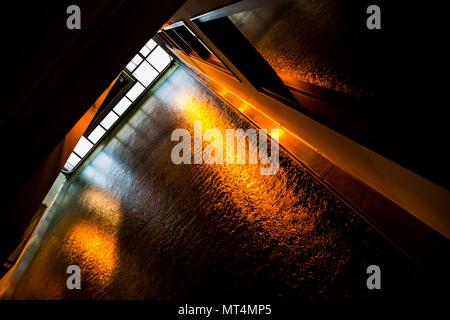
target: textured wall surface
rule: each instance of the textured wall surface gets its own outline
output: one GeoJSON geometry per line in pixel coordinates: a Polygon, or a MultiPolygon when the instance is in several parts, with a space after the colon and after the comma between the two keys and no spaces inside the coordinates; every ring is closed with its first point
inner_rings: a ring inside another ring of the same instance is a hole
{"type": "Polygon", "coordinates": [[[379,60],[384,58],[379,39],[365,29],[365,10],[361,4],[349,3],[333,0],[311,1],[294,0],[296,1],[283,1],[252,10],[241,12],[230,16],[231,20],[255,47],[282,79],[303,81],[361,98],[373,100],[386,93],[382,91],[386,81],[381,81],[387,74],[379,60]]]}
{"type": "Polygon", "coordinates": [[[49,212],[51,220],[48,233],[12,295],[13,298],[78,299],[170,299],[201,296],[216,297],[300,296],[306,299],[366,299],[414,294],[421,288],[423,276],[415,266],[308,174],[297,162],[280,149],[280,169],[274,177],[259,175],[259,165],[174,165],[170,156],[174,143],[169,138],[175,128],[192,129],[194,120],[202,121],[204,129],[250,128],[251,124],[181,68],[177,68],[153,93],[145,98],[142,106],[122,127],[99,152],[92,154],[65,185],[49,212]],[[366,287],[366,268],[372,264],[380,265],[383,274],[381,291],[369,291],[366,287]],[[73,264],[80,266],[82,274],[82,290],[66,289],[66,267],[73,264]]]}

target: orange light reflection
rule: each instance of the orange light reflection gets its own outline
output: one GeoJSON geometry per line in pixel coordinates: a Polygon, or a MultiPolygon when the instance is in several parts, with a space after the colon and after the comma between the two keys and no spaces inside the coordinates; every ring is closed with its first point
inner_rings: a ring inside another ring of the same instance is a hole
{"type": "Polygon", "coordinates": [[[79,266],[83,275],[88,277],[88,281],[93,283],[98,286],[104,287],[110,284],[114,275],[119,256],[117,241],[116,237],[96,226],[93,226],[86,223],[80,223],[71,230],[65,240],[66,251],[69,255],[70,262],[79,266]]]}
{"type": "MultiPolygon", "coordinates": [[[[215,164],[209,166],[213,172],[214,179],[223,186],[233,200],[233,205],[240,208],[248,222],[259,221],[269,236],[275,238],[280,243],[288,243],[294,232],[310,232],[314,226],[306,211],[298,202],[299,194],[289,186],[287,173],[281,167],[275,176],[260,175],[260,164],[246,164],[215,164]]],[[[224,116],[209,106],[210,100],[203,100],[185,91],[178,99],[178,103],[185,106],[183,112],[186,118],[187,122],[202,121],[203,129],[215,128],[221,131],[224,139],[226,135],[225,129],[233,129],[232,123],[227,121],[224,116]]],[[[278,127],[281,137],[286,131],[278,127]]],[[[246,148],[246,157],[248,160],[248,148],[246,148]]],[[[224,157],[226,155],[224,141],[224,157]]]]}

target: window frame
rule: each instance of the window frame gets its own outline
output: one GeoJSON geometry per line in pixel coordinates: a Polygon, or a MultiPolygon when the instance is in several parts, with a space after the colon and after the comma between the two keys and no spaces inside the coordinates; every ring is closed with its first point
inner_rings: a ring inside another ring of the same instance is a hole
{"type": "Polygon", "coordinates": [[[73,155],[81,159],[73,166],[67,160],[62,170],[62,174],[69,175],[75,172],[84,162],[89,156],[103,141],[108,135],[121,121],[126,115],[138,106],[141,99],[147,92],[164,74],[173,64],[174,59],[171,53],[164,49],[165,48],[152,37],[144,46],[144,48],[151,39],[157,44],[145,55],[141,54],[142,47],[126,65],[119,75],[119,78],[122,77],[128,80],[128,83],[120,90],[116,94],[105,106],[100,106],[100,113],[95,115],[93,120],[88,127],[70,154],[68,159],[73,155]],[[136,70],[145,60],[158,74],[147,86],[142,83],[133,74],[136,70]],[[156,48],[162,48],[169,57],[169,62],[161,72],[155,67],[147,59],[156,48]],[[93,144],[92,146],[82,158],[75,150],[83,137],[93,144]],[[134,99],[130,99],[127,95],[136,84],[142,85],[145,89],[134,99]],[[125,98],[132,102],[120,115],[114,109],[119,102],[125,98]],[[111,112],[118,117],[109,128],[105,128],[101,123],[111,112]],[[89,139],[89,136],[99,127],[105,131],[96,142],[89,139]],[[135,67],[132,72],[127,69],[128,64],[137,56],[138,54],[142,59],[135,67]]]}
{"type": "Polygon", "coordinates": [[[184,55],[213,67],[233,77],[240,82],[239,78],[227,65],[198,35],[187,23],[181,20],[161,29],[159,34],[162,33],[161,40],[166,43],[169,48],[176,54],[181,51],[184,55]],[[176,30],[180,31],[179,27],[187,30],[181,34],[176,30]],[[209,52],[208,56],[204,56],[203,52],[209,52]],[[183,33],[188,36],[183,37],[183,33]],[[211,58],[212,55],[215,58],[211,58]]]}

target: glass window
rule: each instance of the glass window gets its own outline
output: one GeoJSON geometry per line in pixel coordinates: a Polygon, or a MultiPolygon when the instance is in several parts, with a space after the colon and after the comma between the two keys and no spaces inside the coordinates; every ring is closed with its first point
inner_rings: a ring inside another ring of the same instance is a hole
{"type": "Polygon", "coordinates": [[[119,117],[112,111],[101,121],[103,122],[99,123],[106,129],[108,129],[117,121],[119,117]]]}
{"type": "Polygon", "coordinates": [[[91,133],[88,137],[89,140],[94,143],[97,143],[100,139],[106,132],[106,130],[99,125],[91,132],[91,133]]]}
{"type": "Polygon", "coordinates": [[[136,64],[135,64],[131,61],[127,64],[126,69],[129,70],[131,72],[136,68],[136,64]]]}
{"type": "Polygon", "coordinates": [[[136,83],[135,83],[133,87],[127,92],[126,96],[132,101],[134,101],[145,89],[145,87],[141,84],[138,82],[136,83]]]}
{"type": "Polygon", "coordinates": [[[138,68],[133,72],[133,74],[143,85],[147,87],[158,75],[158,72],[146,61],[144,61],[144,62],[140,64],[138,68]]]}
{"type": "Polygon", "coordinates": [[[152,39],[151,39],[147,42],[146,46],[151,50],[156,47],[157,43],[152,39]]]}
{"type": "Polygon", "coordinates": [[[150,49],[146,46],[144,46],[139,52],[145,57],[150,53],[150,49]]]}
{"type": "Polygon", "coordinates": [[[67,163],[68,163],[74,167],[78,164],[81,159],[80,157],[73,153],[72,152],[67,161],[67,163]]]}
{"type": "Polygon", "coordinates": [[[63,169],[66,173],[72,171],[87,155],[94,145],[100,141],[110,129],[120,118],[139,96],[144,92],[146,87],[150,85],[160,74],[171,60],[170,56],[161,49],[153,39],[150,39],[140,51],[140,54],[136,54],[130,62],[126,65],[126,69],[131,72],[136,81],[132,87],[122,96],[117,104],[110,109],[111,105],[104,107],[111,111],[102,119],[94,120],[101,122],[89,133],[88,137],[82,136],[78,142],[69,158],[65,164],[63,169]],[[142,56],[149,56],[150,53],[155,66],[153,66],[142,56]]]}
{"type": "Polygon", "coordinates": [[[93,144],[83,136],[82,136],[74,149],[74,150],[80,157],[84,157],[90,150],[93,146],[93,144]]]}
{"type": "Polygon", "coordinates": [[[131,61],[136,65],[139,65],[140,61],[141,63],[143,59],[139,54],[136,54],[131,61]]]}
{"type": "Polygon", "coordinates": [[[170,63],[170,56],[160,47],[158,47],[148,56],[147,61],[149,61],[159,72],[163,71],[166,66],[170,63]]]}
{"type": "Polygon", "coordinates": [[[117,104],[113,109],[118,115],[122,115],[128,108],[132,103],[127,97],[123,97],[117,104]]]}
{"type": "Polygon", "coordinates": [[[66,162],[63,168],[65,171],[70,171],[75,167],[73,166],[67,162],[66,162]]]}

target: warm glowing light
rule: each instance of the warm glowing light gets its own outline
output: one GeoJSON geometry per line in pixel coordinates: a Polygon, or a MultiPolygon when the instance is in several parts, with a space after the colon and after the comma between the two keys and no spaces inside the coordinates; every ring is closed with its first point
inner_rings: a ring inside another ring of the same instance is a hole
{"type": "Polygon", "coordinates": [[[279,134],[278,139],[276,139],[279,143],[281,138],[284,134],[285,132],[285,131],[284,129],[278,128],[279,132],[279,134]]]}
{"type": "MultiPolygon", "coordinates": [[[[212,177],[215,181],[219,181],[224,190],[233,200],[233,204],[244,216],[250,222],[257,221],[264,230],[263,240],[268,236],[276,240],[280,243],[288,245],[292,235],[299,232],[308,233],[314,228],[314,222],[309,217],[309,213],[298,202],[299,197],[298,192],[290,185],[288,176],[282,167],[274,176],[260,174],[260,164],[247,164],[236,164],[237,154],[235,154],[235,164],[213,164],[208,166],[208,176],[212,177]]],[[[187,125],[192,125],[194,121],[202,121],[202,129],[213,128],[218,129],[225,137],[225,130],[235,128],[235,123],[217,108],[211,108],[208,98],[186,90],[176,97],[177,110],[185,117],[187,125]]],[[[279,136],[285,137],[287,130],[274,121],[269,123],[273,126],[266,129],[279,129],[279,136]]],[[[239,110],[244,111],[255,107],[241,99],[242,104],[237,104],[239,110]]],[[[246,159],[248,156],[248,148],[246,148],[246,159]]]]}
{"type": "Polygon", "coordinates": [[[77,264],[81,269],[82,274],[89,275],[87,281],[103,287],[109,285],[113,279],[119,258],[119,254],[116,236],[101,229],[96,226],[84,222],[74,226],[65,239],[66,252],[69,256],[70,264],[77,264]],[[84,274],[82,270],[86,271],[84,274]]]}
{"type": "Polygon", "coordinates": [[[80,198],[80,202],[84,204],[95,217],[94,218],[103,228],[109,230],[113,232],[117,229],[121,221],[121,216],[120,203],[112,197],[107,194],[103,191],[98,189],[90,188],[85,191],[80,198]]]}
{"type": "Polygon", "coordinates": [[[300,141],[318,153],[318,149],[314,147],[306,141],[288,129],[284,127],[281,130],[281,124],[258,108],[253,105],[238,95],[229,90],[221,84],[216,84],[221,87],[215,91],[225,100],[231,102],[235,103],[230,103],[238,110],[244,114],[251,108],[252,108],[261,114],[265,119],[269,120],[274,128],[278,128],[280,130],[279,139],[280,139],[282,135],[286,133],[283,139],[283,142],[286,143],[288,139],[296,139],[300,141]],[[230,101],[230,95],[234,96],[233,97],[232,101],[230,101]],[[233,101],[239,101],[239,103],[233,101]],[[241,105],[238,107],[236,106],[241,105]]]}
{"type": "Polygon", "coordinates": [[[192,124],[196,121],[202,121],[202,128],[203,132],[208,129],[222,127],[217,124],[217,120],[218,114],[208,107],[206,103],[199,100],[195,97],[190,95],[186,92],[182,92],[177,99],[177,104],[179,109],[187,119],[192,124]]]}
{"type": "Polygon", "coordinates": [[[119,249],[117,235],[122,219],[120,203],[113,197],[101,189],[95,188],[89,188],[82,193],[80,200],[84,207],[88,209],[89,218],[89,222],[83,221],[73,226],[68,232],[64,240],[64,252],[71,264],[75,264],[80,267],[82,274],[88,275],[88,281],[94,285],[104,287],[111,283],[115,274],[119,258],[119,249]]]}
{"type": "Polygon", "coordinates": [[[226,88],[222,87],[221,86],[219,93],[221,96],[224,96],[229,92],[226,88]]]}
{"type": "Polygon", "coordinates": [[[242,104],[238,109],[239,111],[244,113],[246,111],[250,108],[249,107],[247,104],[242,104]]]}

